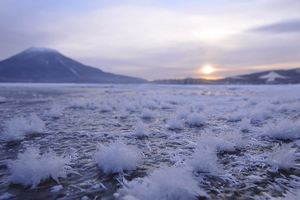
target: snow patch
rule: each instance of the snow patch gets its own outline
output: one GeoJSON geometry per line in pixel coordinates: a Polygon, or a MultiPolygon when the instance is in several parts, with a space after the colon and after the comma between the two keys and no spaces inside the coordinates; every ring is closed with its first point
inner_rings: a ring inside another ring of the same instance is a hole
{"type": "Polygon", "coordinates": [[[57,50],[49,48],[41,47],[32,47],[26,50],[25,51],[25,52],[30,53],[37,53],[46,52],[59,53],[57,50]]]}

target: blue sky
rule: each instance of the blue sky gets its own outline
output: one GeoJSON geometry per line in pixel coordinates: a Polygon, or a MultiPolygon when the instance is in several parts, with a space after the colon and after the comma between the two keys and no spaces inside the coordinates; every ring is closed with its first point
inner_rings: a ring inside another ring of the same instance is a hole
{"type": "Polygon", "coordinates": [[[86,64],[101,68],[106,71],[142,77],[147,79],[170,78],[197,77],[215,78],[267,69],[300,67],[300,0],[207,0],[181,1],[177,0],[153,1],[148,0],[116,1],[53,0],[49,1],[23,0],[0,0],[0,60],[31,46],[40,46],[57,49],[64,54],[86,64]],[[202,74],[200,68],[209,64],[217,70],[209,75],[202,74]]]}

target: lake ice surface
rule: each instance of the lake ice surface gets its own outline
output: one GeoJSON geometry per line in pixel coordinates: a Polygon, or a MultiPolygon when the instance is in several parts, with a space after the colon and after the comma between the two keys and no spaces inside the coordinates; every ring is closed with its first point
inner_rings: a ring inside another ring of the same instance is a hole
{"type": "Polygon", "coordinates": [[[174,86],[145,84],[139,85],[97,85],[31,84],[26,85],[16,84],[1,84],[0,92],[0,199],[142,199],[277,199],[299,199],[300,181],[299,157],[300,135],[300,85],[246,86],[174,86]]]}

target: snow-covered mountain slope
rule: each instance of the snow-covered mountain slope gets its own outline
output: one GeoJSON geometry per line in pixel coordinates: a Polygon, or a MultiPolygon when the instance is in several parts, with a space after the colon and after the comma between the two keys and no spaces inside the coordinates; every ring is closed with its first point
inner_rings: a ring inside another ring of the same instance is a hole
{"type": "Polygon", "coordinates": [[[140,83],[145,82],[145,80],[138,78],[120,75],[104,72],[102,70],[85,65],[78,62],[63,55],[58,51],[53,49],[32,47],[18,54],[0,62],[0,82],[26,82],[49,83],[140,83]]]}
{"type": "Polygon", "coordinates": [[[216,80],[209,80],[198,78],[175,79],[156,80],[152,82],[154,83],[165,84],[295,84],[300,83],[300,68],[296,69],[267,71],[249,74],[234,76],[216,80]]]}
{"type": "Polygon", "coordinates": [[[265,75],[259,77],[262,79],[266,79],[266,82],[272,82],[276,80],[277,79],[283,79],[287,78],[287,77],[280,75],[277,73],[272,71],[272,72],[269,73],[265,75]]]}
{"type": "Polygon", "coordinates": [[[223,79],[222,82],[232,84],[289,84],[300,83],[300,72],[299,67],[298,69],[280,70],[267,71],[249,74],[237,76],[239,77],[231,77],[223,79]]]}

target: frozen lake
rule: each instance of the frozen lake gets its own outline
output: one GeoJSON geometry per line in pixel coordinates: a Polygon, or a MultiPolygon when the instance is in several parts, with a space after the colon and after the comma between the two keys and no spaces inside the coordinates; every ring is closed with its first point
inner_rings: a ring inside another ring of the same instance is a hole
{"type": "Polygon", "coordinates": [[[30,84],[26,86],[11,84],[2,84],[0,90],[0,199],[125,199],[129,200],[160,199],[277,199],[299,199],[300,181],[300,85],[248,86],[190,86],[142,85],[44,85],[30,84]]]}

